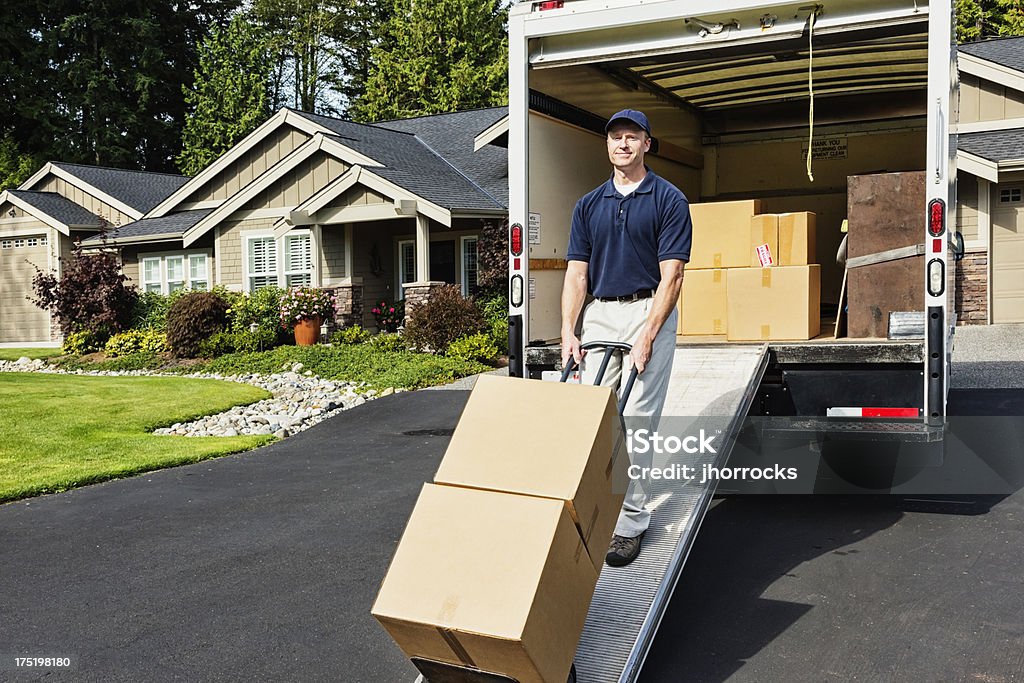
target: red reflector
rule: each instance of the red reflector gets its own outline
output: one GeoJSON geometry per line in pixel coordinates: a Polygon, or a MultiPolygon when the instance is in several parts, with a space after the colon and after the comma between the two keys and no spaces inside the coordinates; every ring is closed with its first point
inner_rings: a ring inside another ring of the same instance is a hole
{"type": "Polygon", "coordinates": [[[515,257],[517,258],[514,258],[513,266],[513,270],[517,271],[521,269],[521,258],[519,257],[515,257]]]}
{"type": "Polygon", "coordinates": [[[523,254],[522,228],[521,224],[516,223],[511,226],[510,231],[510,250],[513,256],[519,256],[523,254]]]}
{"type": "Polygon", "coordinates": [[[547,1],[538,3],[537,8],[540,11],[544,11],[554,9],[561,9],[564,5],[564,0],[549,0],[547,1]]]}
{"type": "Polygon", "coordinates": [[[945,203],[940,199],[933,199],[929,205],[929,220],[928,229],[933,237],[941,236],[945,228],[945,203]]]}
{"type": "Polygon", "coordinates": [[[941,238],[937,238],[933,240],[933,245],[932,249],[933,253],[943,253],[943,241],[941,238]]]}
{"type": "Polygon", "coordinates": [[[919,416],[919,409],[915,408],[863,408],[861,417],[915,418],[919,416]]]}

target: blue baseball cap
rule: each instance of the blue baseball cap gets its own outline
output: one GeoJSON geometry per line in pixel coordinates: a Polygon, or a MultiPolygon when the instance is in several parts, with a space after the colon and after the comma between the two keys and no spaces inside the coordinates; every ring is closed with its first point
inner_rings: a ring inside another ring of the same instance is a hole
{"type": "Polygon", "coordinates": [[[605,127],[606,134],[614,122],[621,120],[628,120],[641,128],[650,136],[652,135],[650,126],[647,118],[645,114],[637,110],[630,109],[626,109],[618,112],[611,117],[605,127]]]}

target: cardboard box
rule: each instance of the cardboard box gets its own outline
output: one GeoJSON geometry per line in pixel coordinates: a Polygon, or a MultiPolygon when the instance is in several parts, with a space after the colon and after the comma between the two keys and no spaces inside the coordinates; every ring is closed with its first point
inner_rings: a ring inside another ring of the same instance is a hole
{"type": "Polygon", "coordinates": [[[782,266],[759,269],[745,269],[731,271],[728,278],[728,306],[727,339],[731,341],[796,340],[809,340],[820,333],[820,265],[782,266]]]}
{"type": "Polygon", "coordinates": [[[434,479],[434,483],[544,497],[563,501],[585,544],[595,570],[600,572],[624,498],[626,475],[629,461],[614,391],[609,388],[482,375],[471,394],[434,479]]]}
{"type": "Polygon", "coordinates": [[[775,265],[779,263],[779,216],[772,214],[763,214],[751,217],[749,251],[750,259],[749,266],[756,268],[763,267],[758,252],[759,247],[766,245],[773,262],[767,265],[775,265]]]}
{"type": "Polygon", "coordinates": [[[724,269],[706,270],[691,270],[687,268],[685,272],[680,296],[678,334],[687,335],[722,335],[727,333],[727,280],[729,271],[724,269]]]}
{"type": "Polygon", "coordinates": [[[748,252],[751,218],[760,213],[761,203],[759,199],[737,201],[690,204],[690,209],[693,226],[693,240],[691,248],[691,258],[687,265],[688,269],[734,268],[750,266],[750,258],[748,252]]]}
{"type": "Polygon", "coordinates": [[[420,495],[371,612],[408,656],[468,666],[513,677],[522,683],[565,683],[598,578],[565,506],[557,500],[426,484],[420,495]]]}
{"type": "Polygon", "coordinates": [[[782,266],[799,265],[807,265],[816,263],[816,214],[809,212],[784,213],[778,216],[778,239],[777,264],[782,266]]]}

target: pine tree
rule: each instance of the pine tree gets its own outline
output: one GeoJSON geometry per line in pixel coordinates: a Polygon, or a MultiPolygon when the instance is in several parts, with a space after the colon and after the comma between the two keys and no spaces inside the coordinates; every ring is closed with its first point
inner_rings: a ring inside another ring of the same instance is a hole
{"type": "Polygon", "coordinates": [[[261,31],[244,15],[236,15],[224,29],[214,27],[199,48],[199,66],[192,86],[184,88],[185,100],[191,110],[185,122],[182,134],[182,150],[176,159],[179,168],[185,175],[194,175],[271,116],[269,86],[273,64],[266,40],[261,31]]]}
{"type": "Polygon", "coordinates": [[[397,0],[393,13],[384,26],[380,40],[373,50],[373,62],[365,93],[353,107],[353,113],[360,119],[374,121],[503,104],[507,101],[507,40],[505,32],[506,9],[499,0],[437,0],[430,2],[411,0],[397,0]]]}

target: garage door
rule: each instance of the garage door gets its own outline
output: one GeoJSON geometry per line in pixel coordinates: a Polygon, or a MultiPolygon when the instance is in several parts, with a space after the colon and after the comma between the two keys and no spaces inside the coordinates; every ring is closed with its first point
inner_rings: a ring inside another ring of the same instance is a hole
{"type": "Polygon", "coordinates": [[[25,297],[31,295],[31,281],[36,272],[33,263],[45,271],[48,265],[46,239],[45,234],[13,237],[0,237],[0,343],[49,341],[49,316],[25,297]]]}

